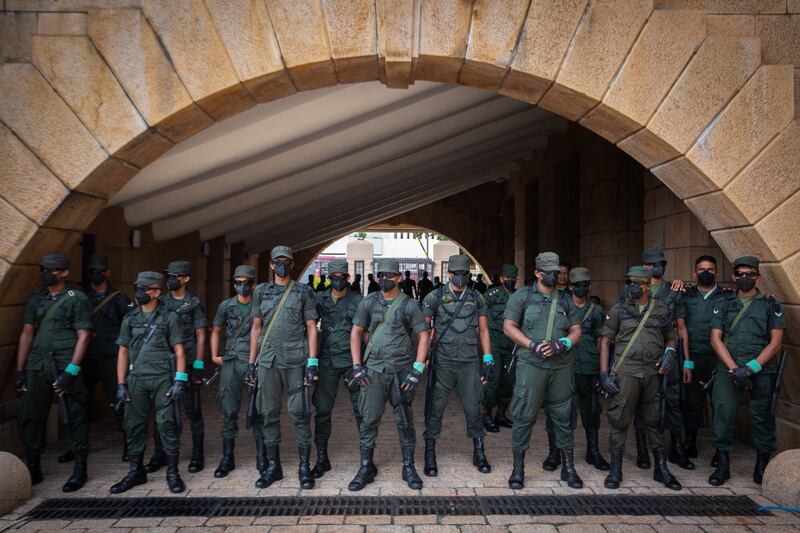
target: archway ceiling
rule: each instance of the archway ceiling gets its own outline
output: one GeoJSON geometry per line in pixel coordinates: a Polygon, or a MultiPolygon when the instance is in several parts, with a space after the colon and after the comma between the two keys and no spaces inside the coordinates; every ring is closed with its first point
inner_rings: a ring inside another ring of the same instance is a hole
{"type": "Polygon", "coordinates": [[[198,230],[203,240],[224,236],[229,243],[245,241],[247,249],[260,250],[280,242],[300,248],[321,244],[342,234],[489,181],[506,178],[515,161],[545,147],[547,134],[565,129],[567,121],[547,111],[513,99],[469,87],[419,82],[405,90],[389,89],[377,82],[337,86],[306,92],[261,105],[211,127],[175,147],[140,172],[112,198],[110,204],[124,206],[127,221],[134,227],[153,222],[154,235],[161,241],[198,230]]]}

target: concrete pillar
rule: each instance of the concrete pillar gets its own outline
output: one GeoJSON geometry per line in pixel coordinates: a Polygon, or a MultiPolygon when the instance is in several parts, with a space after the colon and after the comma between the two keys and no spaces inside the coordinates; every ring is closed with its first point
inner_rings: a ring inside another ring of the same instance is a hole
{"type": "Polygon", "coordinates": [[[447,277],[446,267],[444,272],[443,269],[443,263],[447,262],[450,256],[459,254],[459,248],[454,242],[447,240],[449,241],[436,241],[433,246],[432,258],[434,262],[433,277],[439,276],[443,284],[447,277]]]}
{"type": "Polygon", "coordinates": [[[374,253],[374,246],[369,240],[352,239],[347,243],[346,250],[346,255],[351,281],[355,279],[355,275],[358,273],[357,266],[358,262],[363,263],[362,279],[361,282],[362,291],[366,290],[367,282],[367,274],[372,273],[372,264],[374,253]]]}

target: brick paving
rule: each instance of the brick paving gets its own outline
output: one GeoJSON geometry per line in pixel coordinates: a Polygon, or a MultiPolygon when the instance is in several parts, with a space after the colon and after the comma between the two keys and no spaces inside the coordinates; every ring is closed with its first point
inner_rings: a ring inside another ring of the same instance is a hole
{"type": "MultiPolygon", "coordinates": [[[[548,448],[542,420],[534,430],[532,448],[527,454],[526,487],[515,492],[507,487],[507,478],[511,470],[510,429],[486,436],[487,455],[494,469],[488,474],[480,474],[471,464],[471,440],[466,437],[463,414],[457,399],[452,398],[444,419],[449,437],[438,442],[439,476],[431,479],[422,475],[422,444],[424,391],[420,391],[415,402],[415,425],[418,433],[417,466],[425,487],[420,491],[410,490],[400,478],[401,460],[397,435],[391,416],[382,420],[375,459],[379,472],[376,482],[358,493],[350,493],[346,487],[358,468],[358,446],[353,414],[341,391],[334,419],[330,451],[333,469],[317,482],[314,490],[300,490],[296,474],[297,454],[291,427],[285,415],[282,422],[283,441],[281,455],[285,478],[266,489],[255,488],[255,447],[252,435],[244,429],[243,415],[236,451],[237,469],[221,480],[212,477],[221,455],[220,422],[211,390],[204,393],[204,409],[206,416],[206,468],[193,475],[186,470],[190,448],[188,435],[180,469],[187,488],[182,497],[214,496],[385,495],[457,496],[595,494],[649,494],[748,495],[760,504],[772,504],[752,481],[753,447],[741,442],[732,457],[732,479],[721,488],[709,487],[711,447],[709,430],[701,430],[698,470],[688,471],[669,465],[685,488],[677,494],[652,480],[652,471],[639,470],[634,463],[635,447],[631,434],[623,467],[624,479],[621,489],[611,492],[602,486],[606,475],[583,462],[584,442],[582,427],[576,431],[576,465],[585,485],[581,490],[572,489],[559,480],[558,472],[546,472],[540,467],[548,448]]],[[[110,421],[100,420],[92,424],[88,483],[81,491],[67,496],[59,490],[71,471],[71,464],[59,465],[55,459],[65,446],[63,441],[51,445],[42,463],[46,482],[34,487],[32,499],[0,518],[0,532],[6,528],[33,531],[191,532],[303,532],[370,533],[387,532],[420,533],[431,531],[461,533],[504,532],[660,532],[664,533],[763,532],[800,532],[800,517],[778,511],[769,517],[562,516],[391,516],[216,518],[191,517],[127,518],[116,520],[64,520],[17,523],[26,512],[48,497],[96,497],[169,496],[162,470],[149,476],[149,482],[124,494],[111,496],[108,488],[126,473],[128,466],[120,461],[119,437],[110,421]]],[[[600,444],[607,459],[607,436],[603,431],[600,444]]]]}

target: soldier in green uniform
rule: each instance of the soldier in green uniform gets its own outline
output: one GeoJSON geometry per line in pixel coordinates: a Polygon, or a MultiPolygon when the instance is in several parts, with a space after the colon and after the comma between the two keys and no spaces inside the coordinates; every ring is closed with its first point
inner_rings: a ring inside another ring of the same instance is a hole
{"type": "Polygon", "coordinates": [[[436,460],[435,443],[441,434],[442,420],[450,392],[455,389],[465,414],[467,435],[473,442],[473,464],[482,474],[492,471],[485,454],[484,435],[480,413],[480,399],[482,386],[491,381],[495,365],[491,349],[486,305],[482,295],[477,289],[466,286],[471,261],[466,255],[453,255],[448,258],[449,285],[428,294],[423,303],[426,323],[434,329],[433,340],[436,351],[429,379],[434,379],[430,413],[425,422],[425,462],[424,471],[427,476],[438,476],[438,468],[436,460]]]}
{"type": "MultiPolygon", "coordinates": [[[[319,381],[314,391],[313,402],[316,409],[315,418],[315,443],[317,450],[317,461],[312,471],[316,479],[331,469],[327,448],[331,432],[331,416],[340,383],[349,372],[352,366],[352,357],[350,349],[350,334],[354,315],[363,298],[361,294],[348,288],[349,271],[347,259],[336,259],[328,263],[330,287],[317,295],[317,310],[320,317],[321,334],[319,360],[319,381]]],[[[350,393],[351,404],[355,414],[357,431],[360,424],[360,415],[358,411],[358,391],[350,393]]]]}
{"type": "Polygon", "coordinates": [[[570,291],[570,278],[569,276],[572,268],[570,263],[566,261],[559,261],[559,273],[557,277],[556,286],[557,290],[562,291],[566,291],[569,295],[570,291]]]}
{"type": "Polygon", "coordinates": [[[133,487],[147,482],[147,474],[142,462],[147,439],[147,428],[152,411],[155,419],[156,433],[160,435],[166,455],[166,480],[171,493],[182,493],[186,488],[180,476],[178,469],[179,458],[178,403],[183,395],[188,379],[182,333],[178,317],[159,298],[161,293],[162,275],[157,272],[144,271],[137,274],[135,299],[139,306],[124,318],[117,341],[119,346],[117,366],[118,391],[117,396],[118,401],[125,404],[125,424],[129,453],[129,472],[117,483],[111,487],[110,492],[116,494],[125,492],[133,487]]]}
{"type": "Polygon", "coordinates": [[[559,256],[552,252],[545,252],[538,255],[535,262],[535,282],[526,289],[517,291],[509,298],[504,315],[504,333],[517,345],[516,380],[511,408],[514,421],[512,432],[513,470],[508,482],[510,489],[521,489],[524,485],[524,457],[529,445],[533,426],[540,408],[545,405],[547,415],[552,419],[556,446],[559,450],[562,464],[561,479],[573,488],[581,488],[583,484],[575,469],[573,460],[574,438],[571,423],[571,414],[574,391],[571,348],[581,339],[580,321],[568,294],[555,288],[559,269],[559,256]]]}
{"type": "Polygon", "coordinates": [[[517,281],[518,270],[515,264],[504,264],[501,269],[500,286],[489,289],[485,296],[488,315],[491,347],[497,363],[491,381],[484,386],[482,403],[484,411],[483,426],[487,432],[499,432],[499,427],[512,428],[512,421],[506,417],[507,408],[511,401],[511,397],[514,386],[514,372],[510,365],[514,345],[503,332],[503,317],[509,297],[514,293],[517,281]],[[496,406],[496,411],[493,418],[492,413],[496,406]]]}
{"type": "Polygon", "coordinates": [[[781,306],[775,299],[760,292],[757,285],[761,278],[759,271],[759,259],[751,256],[737,258],[733,264],[733,278],[737,289],[735,295],[720,301],[713,311],[711,326],[711,344],[718,358],[717,375],[713,390],[714,420],[713,424],[714,446],[718,452],[718,463],[708,482],[714,486],[722,485],[730,476],[730,453],[733,449],[733,436],[738,405],[743,391],[749,391],[749,403],[753,429],[752,434],[756,449],[756,460],[753,473],[753,482],[761,484],[764,471],[776,446],[776,425],[771,403],[777,369],[776,358],[781,348],[785,324],[781,306]]]}
{"type": "Polygon", "coordinates": [[[353,368],[352,387],[361,387],[359,409],[362,419],[360,430],[360,468],[348,487],[349,491],[358,491],[374,481],[377,471],[373,461],[379,426],[387,399],[392,407],[403,456],[402,479],[413,489],[422,489],[422,481],[415,470],[414,455],[416,440],[411,407],[415,390],[424,371],[428,348],[429,332],[420,305],[398,289],[401,278],[399,263],[396,259],[383,258],[378,262],[379,292],[370,294],[361,302],[354,317],[350,340],[353,368]],[[362,344],[366,337],[367,345],[362,359],[362,344]],[[415,336],[417,341],[415,358],[414,351],[415,336]]]}
{"type": "Polygon", "coordinates": [[[713,372],[717,365],[717,359],[712,348],[710,338],[713,309],[722,305],[723,300],[733,295],[730,289],[722,289],[717,283],[718,266],[715,257],[704,255],[697,258],[693,276],[698,284],[686,290],[683,299],[687,336],[682,338],[685,354],[684,369],[689,372],[690,382],[685,387],[685,410],[684,414],[685,436],[683,447],[689,457],[694,458],[698,457],[697,435],[704,418],[704,410],[707,400],[703,385],[711,382],[713,372]]]}
{"type": "Polygon", "coordinates": [[[265,488],[283,477],[279,455],[282,394],[288,393],[287,409],[294,428],[299,455],[298,475],[302,489],[314,488],[314,478],[309,465],[310,443],[311,439],[309,402],[303,400],[311,393],[310,387],[318,381],[318,344],[316,299],[312,288],[302,283],[295,283],[290,277],[293,266],[293,251],[287,246],[276,246],[271,251],[270,265],[275,274],[274,280],[257,285],[254,295],[253,308],[254,316],[250,339],[250,351],[247,381],[258,386],[257,406],[263,420],[263,431],[267,454],[268,463],[255,484],[257,488],[265,488]]]}
{"type": "MultiPolygon", "coordinates": [[[[585,459],[587,463],[602,471],[608,471],[610,466],[600,453],[599,446],[599,434],[601,407],[597,399],[595,386],[599,375],[599,341],[605,318],[605,314],[602,307],[593,303],[588,300],[591,284],[589,270],[583,267],[576,267],[569,272],[571,298],[579,316],[582,334],[580,340],[573,349],[573,362],[575,385],[575,391],[578,397],[582,424],[585,430],[587,446],[585,459]]],[[[543,464],[543,469],[553,471],[560,463],[560,457],[555,446],[551,419],[547,416],[546,423],[551,451],[543,464]]]]}
{"type": "MultiPolygon", "coordinates": [[[[207,319],[202,301],[195,295],[188,291],[187,286],[191,278],[191,261],[171,261],[163,272],[167,274],[167,287],[170,291],[160,298],[165,306],[176,313],[181,327],[187,361],[187,365],[191,362],[189,372],[188,396],[184,406],[190,424],[193,444],[188,471],[194,474],[204,469],[204,425],[199,394],[202,384],[205,354],[207,319]]],[[[154,434],[155,446],[154,453],[146,467],[148,473],[157,471],[164,463],[165,456],[159,433],[154,434]]]]}
{"type": "Polygon", "coordinates": [[[679,490],[682,486],[669,471],[663,444],[663,437],[659,429],[659,375],[666,375],[677,363],[677,353],[674,346],[676,338],[670,310],[662,301],[652,297],[649,289],[653,269],[635,265],[626,275],[629,279],[627,294],[624,300],[614,305],[608,313],[602,332],[600,351],[600,381],[602,389],[609,398],[608,404],[609,436],[611,459],[611,469],[603,484],[609,489],[618,489],[622,480],[622,461],[628,428],[636,412],[647,431],[655,461],[653,480],[664,483],[667,488],[679,490]],[[614,343],[614,363],[609,363],[610,342],[614,343]]]}
{"type": "Polygon", "coordinates": [[[43,480],[40,459],[45,447],[46,424],[54,394],[61,397],[59,408],[75,463],[72,474],[62,488],[65,493],[79,490],[87,480],[88,431],[87,414],[88,395],[80,371],[89,342],[92,325],[88,299],[84,293],[72,287],[67,280],[69,273],[69,257],[59,253],[44,254],[40,267],[43,286],[28,297],[23,318],[23,327],[18,341],[15,384],[17,393],[21,395],[19,422],[25,450],[26,461],[33,485],[43,480]]]}
{"type": "MultiPolygon", "coordinates": [[[[252,325],[252,309],[251,305],[256,273],[254,268],[248,265],[240,265],[234,270],[233,284],[237,295],[224,301],[219,305],[214,319],[210,345],[212,362],[220,368],[219,388],[216,400],[218,409],[223,414],[223,422],[220,433],[223,440],[223,456],[213,476],[217,478],[226,477],[230,471],[235,470],[235,440],[238,435],[238,417],[241,406],[250,351],[250,333],[252,325]],[[220,349],[223,329],[226,335],[224,350],[220,349]]],[[[257,460],[259,471],[265,467],[266,457],[261,420],[257,415],[251,424],[257,447],[257,460]]]]}

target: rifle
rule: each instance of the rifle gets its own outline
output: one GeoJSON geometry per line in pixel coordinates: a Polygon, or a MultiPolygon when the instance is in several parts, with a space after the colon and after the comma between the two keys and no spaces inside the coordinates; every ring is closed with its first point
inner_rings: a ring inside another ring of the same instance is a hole
{"type": "Polygon", "coordinates": [[[667,374],[665,374],[660,376],[659,389],[659,424],[658,429],[660,433],[664,432],[668,423],[667,402],[668,380],[667,374]]]}
{"type": "Polygon", "coordinates": [[[783,374],[785,367],[788,351],[784,349],[781,354],[777,370],[775,383],[770,401],[769,413],[774,414],[778,399],[781,388],[781,383],[783,374]]]}
{"type": "Polygon", "coordinates": [[[217,367],[210,377],[208,378],[203,378],[203,384],[204,386],[208,386],[218,379],[221,373],[222,367],[217,367]]]}
{"type": "Polygon", "coordinates": [[[506,368],[506,371],[510,374],[516,362],[517,358],[517,351],[519,347],[516,343],[514,345],[511,352],[512,356],[510,361],[506,368]]]}
{"type": "MultiPolygon", "coordinates": [[[[396,373],[392,376],[391,391],[392,402],[394,406],[398,406],[400,410],[402,422],[407,429],[409,426],[409,420],[408,413],[406,409],[406,405],[403,399],[403,395],[400,386],[398,374],[396,373]]],[[[426,410],[427,408],[427,397],[426,399],[426,410]]]]}
{"type": "MultiPolygon", "coordinates": [[[[70,404],[67,392],[63,390],[60,395],[56,394],[59,412],[63,423],[66,428],[71,428],[71,423],[72,423],[70,411],[70,404]]],[[[53,375],[53,385],[55,385],[58,375],[55,359],[52,356],[50,360],[51,367],[51,371],[53,375]]]]}
{"type": "Polygon", "coordinates": [[[307,386],[303,383],[301,392],[302,396],[303,406],[303,414],[304,420],[306,424],[310,424],[311,420],[311,393],[310,391],[311,385],[307,386]]]}
{"type": "MultiPolygon", "coordinates": [[[[179,400],[173,397],[170,399],[175,419],[176,431],[179,436],[182,432],[182,423],[179,402],[179,400]]],[[[170,365],[171,374],[174,376],[176,372],[176,358],[175,354],[171,354],[169,359],[170,365]]]]}
{"type": "Polygon", "coordinates": [[[701,385],[703,392],[709,393],[713,389],[713,385],[716,379],[718,371],[717,368],[714,368],[708,381],[704,382],[701,380],[697,381],[701,385]]]}
{"type": "Polygon", "coordinates": [[[249,398],[245,424],[246,429],[251,429],[253,420],[256,414],[256,403],[258,388],[258,382],[250,388],[250,396],[249,398]]]}
{"type": "Polygon", "coordinates": [[[683,383],[683,376],[682,367],[685,356],[683,342],[682,338],[678,337],[677,342],[677,360],[676,364],[677,366],[679,394],[679,402],[681,413],[686,413],[686,403],[684,391],[685,387],[683,383]]]}

